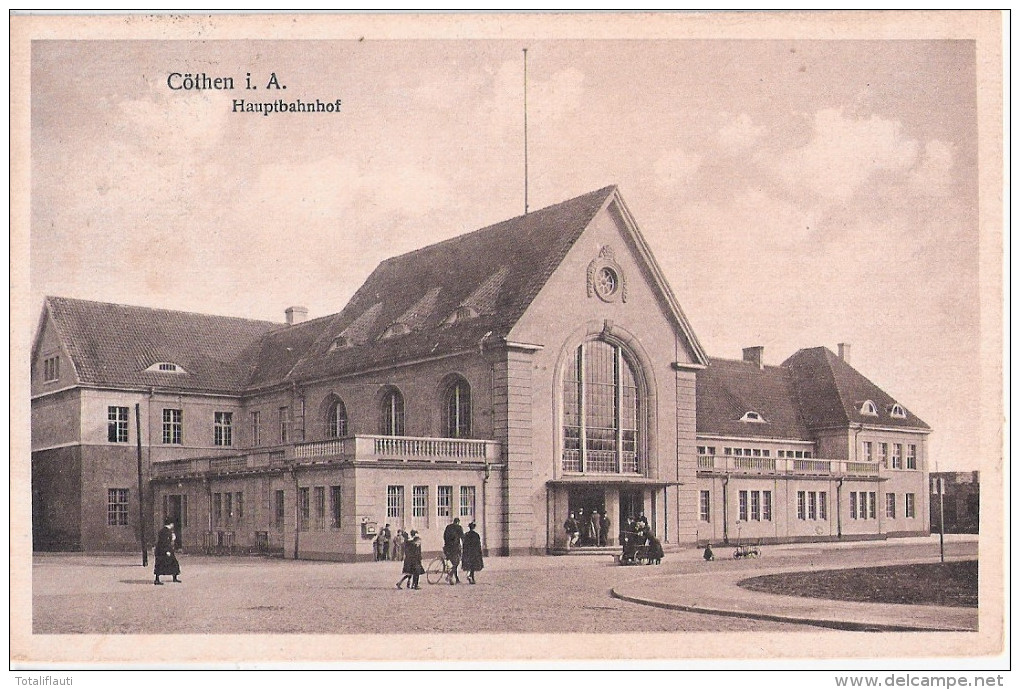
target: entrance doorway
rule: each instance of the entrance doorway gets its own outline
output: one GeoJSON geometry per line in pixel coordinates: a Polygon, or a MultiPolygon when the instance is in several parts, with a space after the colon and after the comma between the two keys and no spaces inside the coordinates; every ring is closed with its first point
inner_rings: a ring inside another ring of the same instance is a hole
{"type": "Polygon", "coordinates": [[[164,520],[172,520],[174,524],[174,530],[177,540],[177,548],[183,548],[184,542],[183,531],[184,531],[187,512],[187,495],[171,494],[164,497],[164,520]]]}
{"type": "Polygon", "coordinates": [[[620,491],[620,517],[621,521],[625,521],[629,518],[637,518],[645,513],[643,490],[626,489],[620,491]]]}
{"type": "Polygon", "coordinates": [[[568,499],[568,509],[578,524],[580,535],[579,546],[598,546],[606,544],[608,536],[602,527],[603,523],[601,518],[605,513],[606,505],[604,488],[599,487],[576,487],[570,489],[568,499]]]}

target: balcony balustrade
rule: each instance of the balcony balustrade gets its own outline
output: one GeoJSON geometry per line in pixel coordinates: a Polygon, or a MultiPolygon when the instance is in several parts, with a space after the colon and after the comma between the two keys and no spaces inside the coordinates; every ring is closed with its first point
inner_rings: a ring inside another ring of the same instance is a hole
{"type": "Polygon", "coordinates": [[[878,477],[880,473],[880,463],[829,459],[804,459],[715,455],[698,455],[697,466],[698,472],[712,472],[730,474],[754,474],[784,476],[878,477]]]}
{"type": "Polygon", "coordinates": [[[154,462],[152,468],[153,478],[162,478],[245,472],[264,469],[348,461],[396,461],[486,465],[500,462],[500,443],[488,440],[404,437],[372,435],[360,435],[343,438],[293,444],[270,450],[252,451],[225,456],[191,458],[154,462]]]}

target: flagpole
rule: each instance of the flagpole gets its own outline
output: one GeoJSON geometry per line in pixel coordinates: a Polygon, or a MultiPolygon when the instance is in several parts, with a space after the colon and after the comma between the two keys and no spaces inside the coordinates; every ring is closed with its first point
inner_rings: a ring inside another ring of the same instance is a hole
{"type": "Polygon", "coordinates": [[[528,123],[527,118],[527,48],[523,48],[524,60],[524,97],[523,101],[524,107],[524,213],[527,214],[529,209],[528,200],[528,134],[527,127],[528,123]]]}

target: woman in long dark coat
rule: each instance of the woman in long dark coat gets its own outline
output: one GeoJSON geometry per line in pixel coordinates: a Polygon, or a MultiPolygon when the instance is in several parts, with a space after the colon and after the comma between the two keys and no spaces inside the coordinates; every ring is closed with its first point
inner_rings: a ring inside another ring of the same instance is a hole
{"type": "Polygon", "coordinates": [[[420,575],[426,573],[422,563],[421,540],[416,530],[411,530],[410,535],[410,539],[405,544],[404,548],[403,575],[396,585],[397,589],[402,589],[403,582],[408,582],[408,589],[420,589],[419,582],[420,575]]]}
{"type": "Polygon", "coordinates": [[[175,555],[175,546],[176,536],[173,530],[174,523],[168,520],[158,533],[157,542],[154,553],[155,558],[154,571],[155,576],[154,585],[162,585],[160,577],[166,575],[171,575],[174,582],[179,582],[180,567],[175,555]]]}
{"type": "Polygon", "coordinates": [[[470,584],[475,584],[475,572],[483,569],[483,555],[480,536],[475,530],[476,523],[472,522],[469,525],[469,531],[464,535],[463,542],[462,568],[467,572],[467,579],[470,584]]]}

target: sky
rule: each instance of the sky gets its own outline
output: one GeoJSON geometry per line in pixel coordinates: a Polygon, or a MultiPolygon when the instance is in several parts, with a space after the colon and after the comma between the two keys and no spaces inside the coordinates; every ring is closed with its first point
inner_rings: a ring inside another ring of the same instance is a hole
{"type": "Polygon", "coordinates": [[[978,261],[976,71],[973,41],[677,40],[352,40],[340,41],[35,41],[32,47],[30,300],[34,311],[51,295],[282,321],[286,306],[305,305],[313,317],[339,312],[380,260],[522,214],[524,208],[523,49],[528,48],[529,209],[533,210],[615,183],[709,356],[739,359],[745,346],[763,345],[765,364],[779,364],[800,348],[851,343],[850,363],[934,428],[928,451],[941,470],[975,470],[973,411],[979,402],[980,315],[978,261]],[[231,113],[234,98],[342,101],[340,113],[231,113]],[[234,77],[234,91],[169,89],[166,78],[173,72],[234,77]],[[287,89],[264,88],[272,72],[287,89]],[[243,88],[249,72],[257,91],[243,88]]]}

